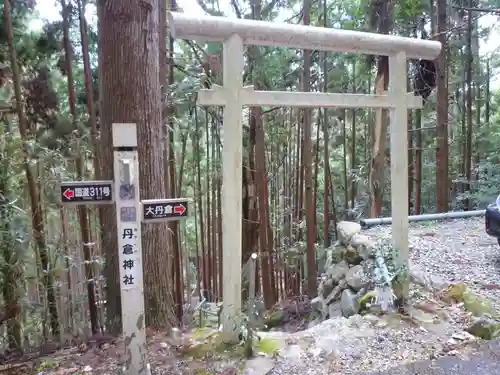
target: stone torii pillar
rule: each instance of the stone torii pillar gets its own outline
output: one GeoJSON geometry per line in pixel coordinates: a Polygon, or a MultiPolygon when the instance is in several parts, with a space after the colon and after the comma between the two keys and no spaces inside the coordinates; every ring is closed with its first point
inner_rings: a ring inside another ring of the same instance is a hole
{"type": "Polygon", "coordinates": [[[442,47],[439,42],[362,32],[269,22],[208,16],[194,16],[170,11],[167,18],[171,37],[207,42],[223,42],[223,86],[216,86],[211,90],[199,90],[198,103],[207,106],[224,106],[222,218],[223,234],[223,310],[222,323],[226,341],[236,341],[239,328],[239,316],[241,309],[242,203],[242,106],[271,106],[311,108],[390,108],[391,186],[392,228],[394,246],[399,250],[401,264],[408,264],[408,199],[407,110],[422,107],[422,99],[406,92],[407,72],[406,63],[408,58],[436,59],[442,47]],[[278,46],[301,49],[380,55],[389,56],[390,88],[386,95],[375,95],[304,92],[257,91],[252,87],[243,87],[244,44],[264,46],[278,46]]]}

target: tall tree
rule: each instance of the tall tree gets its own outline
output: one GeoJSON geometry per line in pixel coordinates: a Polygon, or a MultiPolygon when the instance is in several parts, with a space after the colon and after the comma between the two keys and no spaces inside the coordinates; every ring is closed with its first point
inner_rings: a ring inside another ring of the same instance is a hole
{"type": "MultiPolygon", "coordinates": [[[[85,261],[85,271],[87,282],[87,294],[92,332],[97,333],[99,328],[98,325],[98,318],[94,287],[93,265],[91,251],[93,244],[89,223],[88,210],[85,205],[78,206],[78,216],[82,238],[82,244],[85,261]]],[[[67,79],[68,99],[72,121],[76,124],[77,119],[76,96],[73,73],[72,60],[73,62],[72,47],[70,37],[71,6],[67,6],[65,0],[61,0],[63,23],[63,41],[66,66],[65,65],[67,79]]],[[[80,151],[80,145],[81,133],[76,138],[75,150],[78,150],[75,159],[75,163],[78,180],[84,180],[84,163],[80,151]]]]}
{"type": "MultiPolygon", "coordinates": [[[[175,108],[173,95],[169,95],[174,83],[174,39],[170,36],[166,38],[166,33],[167,28],[166,17],[167,4],[163,1],[159,1],[160,36],[159,40],[160,46],[160,82],[162,86],[162,114],[166,112],[168,126],[165,126],[165,119],[162,117],[162,124],[167,133],[166,134],[167,144],[165,162],[165,169],[169,175],[165,177],[167,184],[166,189],[170,198],[174,198],[180,193],[176,191],[176,169],[174,132],[175,124],[174,120],[175,114],[175,108]],[[168,40],[168,59],[165,47],[166,39],[168,40]],[[168,88],[168,103],[165,103],[167,91],[168,88]],[[168,77],[164,77],[168,70],[168,77]]],[[[174,271],[174,286],[175,311],[178,320],[182,319],[183,294],[181,249],[179,235],[179,225],[178,221],[169,222],[172,244],[174,271]]],[[[169,8],[174,11],[178,8],[175,0],[170,0],[169,8]]]]}
{"type": "MultiPolygon", "coordinates": [[[[466,115],[467,119],[466,126],[466,131],[464,135],[465,141],[465,150],[464,154],[465,162],[464,164],[465,168],[465,181],[466,179],[465,189],[470,192],[471,188],[472,170],[472,141],[473,119],[473,105],[474,87],[472,79],[473,75],[473,59],[472,40],[473,28],[472,11],[468,10],[467,13],[466,49],[466,55],[465,72],[467,87],[466,94],[466,115]]],[[[466,210],[471,209],[471,201],[467,198],[464,205],[466,210]]],[[[472,1],[469,1],[469,7],[473,6],[472,1]]]]}
{"type": "MultiPolygon", "coordinates": [[[[385,152],[387,132],[389,122],[388,111],[385,109],[376,109],[372,159],[369,179],[370,197],[370,217],[376,217],[381,215],[385,182],[385,152]]],[[[387,34],[391,31],[393,24],[393,0],[372,0],[370,14],[370,26],[372,30],[380,33],[387,34]]],[[[389,71],[388,58],[384,56],[380,56],[377,60],[377,74],[375,84],[375,94],[381,94],[388,89],[389,81],[389,71]]]]}
{"type": "Polygon", "coordinates": [[[448,85],[447,70],[448,66],[447,59],[448,52],[447,43],[447,0],[437,0],[437,27],[438,39],[442,45],[441,55],[438,57],[437,72],[437,131],[436,154],[436,204],[438,212],[444,212],[448,211],[448,85]]]}
{"type": "MultiPolygon", "coordinates": [[[[323,209],[323,244],[324,248],[329,247],[330,243],[329,233],[330,227],[330,210],[329,206],[330,188],[329,170],[330,168],[329,157],[330,159],[329,150],[329,138],[328,113],[328,109],[324,108],[322,112],[323,116],[322,122],[324,143],[323,150],[324,182],[323,209]]],[[[323,76],[323,91],[328,93],[328,53],[323,51],[321,57],[323,76]]],[[[328,27],[327,0],[323,0],[323,27],[328,27]]]]}
{"type": "MultiPolygon", "coordinates": [[[[316,231],[315,224],[316,206],[313,198],[312,157],[312,109],[303,109],[303,125],[304,143],[303,147],[304,153],[303,159],[304,169],[305,194],[306,224],[307,230],[306,235],[307,267],[307,277],[308,285],[307,289],[309,297],[315,297],[317,292],[316,263],[316,254],[315,249],[316,231]]],[[[304,62],[302,80],[303,91],[306,92],[310,91],[311,69],[311,50],[303,50],[304,62]]],[[[310,25],[311,4],[311,0],[303,0],[303,25],[310,25]]]]}
{"type": "Polygon", "coordinates": [[[13,234],[16,231],[12,222],[14,217],[13,213],[14,201],[12,192],[13,168],[12,164],[13,154],[12,129],[7,115],[0,115],[0,205],[0,253],[3,259],[3,264],[1,268],[2,294],[6,315],[12,315],[8,321],[7,326],[7,337],[9,349],[14,350],[21,349],[21,322],[18,315],[20,309],[19,280],[19,276],[22,276],[22,266],[20,260],[20,256],[23,250],[17,244],[18,242],[13,234]]]}
{"type": "Polygon", "coordinates": [[[30,159],[29,130],[29,126],[25,110],[23,104],[23,100],[21,88],[21,75],[17,57],[11,15],[11,4],[10,0],[4,1],[4,26],[6,30],[9,54],[13,78],[16,108],[18,119],[19,132],[22,140],[23,164],[27,182],[31,207],[33,233],[35,238],[36,248],[43,272],[43,284],[47,298],[50,320],[50,326],[54,337],[59,340],[60,330],[60,325],[54,286],[54,275],[52,271],[53,267],[50,261],[45,233],[44,222],[44,211],[40,199],[40,192],[37,185],[37,177],[30,159]]]}
{"type": "MultiPolygon", "coordinates": [[[[261,259],[261,267],[262,291],[266,307],[270,309],[275,302],[274,295],[274,290],[272,260],[271,256],[272,245],[269,241],[268,229],[270,230],[269,224],[268,179],[267,175],[265,139],[263,116],[263,112],[261,107],[251,107],[251,113],[252,119],[255,125],[255,158],[256,174],[258,177],[256,182],[258,193],[259,233],[259,240],[261,259]]],[[[259,67],[262,61],[259,47],[254,46],[249,53],[249,59],[252,65],[252,79],[256,90],[262,89],[262,71],[259,67]]],[[[260,0],[252,0],[252,18],[257,20],[261,19],[262,5],[260,0]]]]}
{"type": "MultiPolygon", "coordinates": [[[[152,0],[148,2],[138,2],[134,0],[98,0],[99,35],[100,97],[100,110],[102,135],[103,149],[103,166],[112,165],[112,123],[136,123],[138,128],[138,136],[140,195],[142,199],[160,198],[166,196],[163,156],[165,149],[165,141],[162,121],[161,90],[159,76],[159,0],[152,0]]],[[[171,328],[174,323],[172,285],[170,270],[171,248],[170,238],[166,224],[143,226],[143,239],[146,325],[156,327],[171,328]]],[[[110,305],[108,309],[108,316],[119,316],[119,283],[117,257],[116,217],[113,209],[109,209],[103,225],[110,230],[104,244],[107,258],[106,272],[110,305]]],[[[106,167],[103,171],[103,179],[113,179],[112,169],[106,167]]]]}

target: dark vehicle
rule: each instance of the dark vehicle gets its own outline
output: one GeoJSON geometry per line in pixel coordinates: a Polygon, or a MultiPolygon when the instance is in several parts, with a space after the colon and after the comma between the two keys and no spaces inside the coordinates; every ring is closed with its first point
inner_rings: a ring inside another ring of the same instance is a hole
{"type": "Polygon", "coordinates": [[[499,207],[500,201],[500,196],[496,199],[496,203],[491,204],[487,206],[485,214],[485,225],[486,233],[491,236],[496,238],[500,246],[500,211],[499,207]]]}

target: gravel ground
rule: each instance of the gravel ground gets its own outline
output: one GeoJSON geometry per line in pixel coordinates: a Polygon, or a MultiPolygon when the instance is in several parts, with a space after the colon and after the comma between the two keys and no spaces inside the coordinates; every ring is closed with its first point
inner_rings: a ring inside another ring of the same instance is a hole
{"type": "MultiPolygon", "coordinates": [[[[319,374],[346,375],[382,371],[386,374],[407,373],[402,370],[395,371],[395,366],[404,369],[405,364],[421,361],[426,371],[408,372],[408,374],[449,374],[444,370],[432,370],[431,360],[442,358],[443,366],[460,367],[461,359],[467,359],[472,350],[476,349],[480,342],[463,331],[470,323],[470,316],[458,306],[450,306],[434,301],[436,307],[445,311],[447,317],[438,324],[401,324],[397,326],[384,327],[377,323],[370,328],[362,319],[357,318],[330,323],[331,327],[326,327],[330,320],[297,335],[300,346],[304,346],[305,336],[314,343],[300,353],[290,356],[285,354],[286,359],[280,359],[269,375],[319,374]],[[317,355],[324,343],[330,339],[330,352],[317,355]]],[[[484,218],[450,220],[449,221],[412,223],[410,227],[410,253],[411,263],[431,275],[439,277],[450,282],[464,282],[476,293],[488,299],[496,308],[500,308],[500,249],[495,238],[488,237],[484,230],[484,218]]],[[[379,226],[363,231],[372,238],[390,236],[391,226],[379,226]]],[[[433,300],[433,296],[417,292],[420,298],[433,300]]],[[[468,374],[467,370],[463,371],[455,374],[468,374]]],[[[469,366],[476,366],[470,362],[469,366]]]]}
{"type": "MultiPolygon", "coordinates": [[[[465,281],[473,291],[489,299],[496,308],[500,310],[500,247],[495,239],[486,234],[484,228],[484,217],[477,218],[414,223],[410,224],[410,258],[412,263],[420,267],[428,273],[439,276],[450,282],[465,281]]],[[[391,235],[391,226],[379,226],[363,231],[371,237],[391,235]]]]}

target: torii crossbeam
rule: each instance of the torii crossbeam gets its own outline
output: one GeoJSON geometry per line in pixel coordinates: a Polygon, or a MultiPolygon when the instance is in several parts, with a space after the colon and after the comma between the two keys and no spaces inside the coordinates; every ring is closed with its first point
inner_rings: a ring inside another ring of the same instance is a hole
{"type": "Polygon", "coordinates": [[[199,90],[198,104],[224,106],[223,181],[222,191],[223,261],[223,329],[226,341],[236,341],[239,328],[238,317],[241,310],[242,207],[242,106],[258,106],[364,108],[390,108],[391,187],[392,229],[394,246],[400,251],[400,263],[408,264],[408,194],[407,110],[423,107],[421,99],[407,92],[407,58],[434,60],[441,52],[440,42],[371,33],[270,22],[207,16],[191,16],[182,13],[168,12],[169,31],[172,37],[207,42],[223,42],[223,86],[217,86],[210,90],[199,90]],[[243,87],[244,45],[277,46],[301,49],[343,52],[389,56],[389,91],[384,95],[374,95],[303,92],[256,91],[251,87],[243,87]]]}

